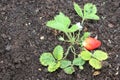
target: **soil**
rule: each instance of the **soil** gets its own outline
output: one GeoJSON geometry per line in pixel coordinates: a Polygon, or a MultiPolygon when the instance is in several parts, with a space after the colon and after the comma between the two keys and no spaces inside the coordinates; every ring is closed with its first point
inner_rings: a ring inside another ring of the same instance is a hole
{"type": "Polygon", "coordinates": [[[99,40],[103,41],[102,42],[102,46],[98,49],[105,51],[109,54],[109,59],[105,62],[103,67],[101,70],[97,71],[92,68],[88,64],[84,65],[85,69],[81,71],[77,68],[76,67],[76,72],[71,75],[66,74],[60,69],[55,72],[51,73],[47,72],[47,71],[46,67],[42,66],[39,61],[39,56],[44,52],[48,51],[52,51],[54,47],[58,44],[63,45],[61,46],[67,47],[64,42],[59,42],[57,38],[60,33],[47,27],[45,25],[47,21],[53,19],[54,15],[57,15],[60,11],[62,12],[71,18],[72,22],[73,23],[81,21],[81,19],[76,13],[73,8],[73,5],[72,0],[0,0],[0,80],[120,80],[120,0],[75,0],[77,3],[83,7],[84,4],[88,2],[92,2],[93,3],[97,6],[98,10],[98,15],[102,18],[98,21],[92,21],[90,20],[86,21],[85,26],[86,30],[91,32],[93,36],[98,36],[99,40]],[[98,75],[94,75],[98,73],[100,73],[98,75]]]}

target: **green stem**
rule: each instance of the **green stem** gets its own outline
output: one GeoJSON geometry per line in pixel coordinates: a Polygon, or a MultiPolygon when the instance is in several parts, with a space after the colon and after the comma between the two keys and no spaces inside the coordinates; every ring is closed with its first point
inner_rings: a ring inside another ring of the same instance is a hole
{"type": "MultiPolygon", "coordinates": [[[[77,41],[79,41],[80,33],[81,29],[80,31],[79,29],[77,37],[77,41]]],[[[84,21],[85,19],[83,17],[81,24],[82,27],[84,23],[84,21]]]]}
{"type": "Polygon", "coordinates": [[[75,51],[75,49],[72,45],[71,51],[74,55],[74,58],[76,58],[76,54],[77,55],[75,51]]]}
{"type": "Polygon", "coordinates": [[[75,33],[74,32],[72,33],[75,38],[75,33]]]}
{"type": "Polygon", "coordinates": [[[75,35],[75,34],[70,33],[71,37],[71,40],[70,40],[73,46],[75,43],[75,38],[76,40],[75,35]]]}
{"type": "Polygon", "coordinates": [[[67,32],[65,32],[65,33],[69,40],[71,40],[71,38],[67,32]]]}
{"type": "Polygon", "coordinates": [[[84,24],[84,20],[86,19],[83,18],[81,23],[82,27],[84,24]]]}
{"type": "Polygon", "coordinates": [[[68,33],[70,37],[71,40],[73,37],[71,33],[68,33]]]}
{"type": "Polygon", "coordinates": [[[75,42],[76,41],[72,39],[76,39],[73,37],[75,36],[71,34],[73,33],[68,32],[67,34],[67,32],[65,33],[68,38],[70,43],[72,43],[73,46],[75,42]]]}
{"type": "Polygon", "coordinates": [[[65,59],[69,53],[69,52],[72,47],[73,46],[69,46],[67,50],[63,59],[65,59]]]}

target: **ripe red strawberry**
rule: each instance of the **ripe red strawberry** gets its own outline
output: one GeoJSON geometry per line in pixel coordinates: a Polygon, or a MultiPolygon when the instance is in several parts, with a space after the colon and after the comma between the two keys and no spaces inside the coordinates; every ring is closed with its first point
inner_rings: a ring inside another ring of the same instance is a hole
{"type": "Polygon", "coordinates": [[[86,38],[84,42],[83,40],[83,46],[88,50],[93,50],[97,48],[101,45],[101,41],[98,40],[94,38],[90,37],[88,38],[86,38]]]}

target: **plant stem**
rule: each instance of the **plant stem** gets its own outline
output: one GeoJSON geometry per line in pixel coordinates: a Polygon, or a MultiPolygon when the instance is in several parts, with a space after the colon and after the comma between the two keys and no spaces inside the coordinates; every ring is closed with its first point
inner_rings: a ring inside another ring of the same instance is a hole
{"type": "Polygon", "coordinates": [[[76,58],[76,54],[77,55],[75,51],[75,49],[72,45],[71,51],[74,55],[74,58],[76,58]]]}
{"type": "Polygon", "coordinates": [[[72,43],[73,46],[75,42],[74,34],[73,36],[72,33],[69,32],[67,33],[68,32],[65,33],[68,38],[70,43],[72,43]]]}
{"type": "Polygon", "coordinates": [[[74,31],[73,33],[72,33],[75,38],[75,36],[74,31]]]}
{"type": "Polygon", "coordinates": [[[71,33],[69,31],[68,36],[69,34],[71,40],[73,37],[71,33]]]}
{"type": "Polygon", "coordinates": [[[81,23],[82,27],[84,24],[84,20],[86,19],[83,18],[81,23]]]}
{"type": "Polygon", "coordinates": [[[65,33],[69,40],[71,40],[71,39],[68,33],[66,31],[65,33]]]}
{"type": "MultiPolygon", "coordinates": [[[[77,36],[77,41],[79,41],[80,33],[81,30],[79,30],[77,36]]],[[[83,17],[81,24],[82,27],[84,23],[84,21],[85,19],[83,17]]]]}
{"type": "Polygon", "coordinates": [[[65,59],[69,53],[69,52],[72,47],[72,46],[73,45],[69,46],[67,50],[63,59],[65,59]]]}

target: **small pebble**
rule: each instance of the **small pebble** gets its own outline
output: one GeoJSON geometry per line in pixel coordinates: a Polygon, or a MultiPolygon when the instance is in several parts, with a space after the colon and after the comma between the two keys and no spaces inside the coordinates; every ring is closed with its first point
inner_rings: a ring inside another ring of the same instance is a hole
{"type": "Polygon", "coordinates": [[[39,12],[39,8],[38,7],[35,11],[37,14],[39,12]]]}
{"type": "Polygon", "coordinates": [[[114,74],[117,75],[119,74],[119,71],[118,71],[114,74]]]}
{"type": "Polygon", "coordinates": [[[25,23],[26,26],[30,25],[32,23],[28,22],[30,23],[25,23]]]}
{"type": "Polygon", "coordinates": [[[41,36],[40,39],[43,40],[44,40],[44,36],[41,36]]]}
{"type": "Polygon", "coordinates": [[[109,22],[108,27],[113,28],[114,26],[111,22],[110,24],[109,22]]]}
{"type": "Polygon", "coordinates": [[[3,62],[4,61],[0,61],[1,65],[3,62]]]}
{"type": "Polygon", "coordinates": [[[40,21],[42,18],[43,17],[39,17],[40,21]]]}
{"type": "Polygon", "coordinates": [[[109,41],[107,42],[112,43],[110,39],[107,40],[109,41]]]}
{"type": "Polygon", "coordinates": [[[30,23],[29,21],[28,25],[32,24],[30,23]]]}
{"type": "Polygon", "coordinates": [[[115,69],[118,70],[119,70],[119,66],[115,69]]]}
{"type": "Polygon", "coordinates": [[[37,69],[40,71],[43,69],[39,68],[37,69]]]}
{"type": "Polygon", "coordinates": [[[12,39],[11,36],[8,36],[8,39],[11,40],[12,39]]]}
{"type": "Polygon", "coordinates": [[[36,31],[34,30],[31,32],[34,34],[36,34],[36,31]]]}
{"type": "Polygon", "coordinates": [[[11,45],[7,45],[5,49],[8,51],[12,50],[11,49],[11,45]]]}
{"type": "Polygon", "coordinates": [[[96,76],[100,74],[102,72],[98,71],[95,71],[93,74],[93,76],[96,76]]]}

